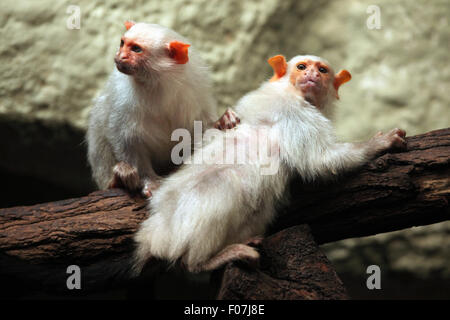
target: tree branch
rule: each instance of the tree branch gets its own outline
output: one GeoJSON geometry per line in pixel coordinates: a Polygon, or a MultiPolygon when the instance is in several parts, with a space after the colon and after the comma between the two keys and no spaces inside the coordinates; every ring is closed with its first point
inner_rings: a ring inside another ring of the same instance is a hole
{"type": "Polygon", "coordinates": [[[449,204],[450,194],[450,128],[449,128],[407,138],[408,148],[406,152],[386,154],[372,161],[362,169],[333,184],[315,186],[303,185],[297,180],[291,186],[293,200],[288,208],[281,213],[277,222],[272,228],[272,232],[297,224],[309,224],[318,243],[330,242],[347,238],[366,236],[449,220],[450,216],[449,204]]]}
{"type": "Polygon", "coordinates": [[[265,239],[259,249],[261,253],[259,268],[255,270],[243,267],[239,267],[238,263],[226,265],[218,295],[218,299],[231,300],[317,300],[330,299],[334,300],[349,299],[342,282],[338,277],[332,265],[318,247],[307,225],[300,225],[283,230],[265,239]]]}
{"type": "MultiPolygon", "coordinates": [[[[408,151],[384,155],[376,159],[359,171],[342,178],[337,183],[312,186],[295,181],[291,187],[292,200],[289,207],[281,211],[278,219],[271,228],[269,234],[300,224],[308,224],[317,242],[322,243],[351,237],[364,236],[448,220],[450,216],[448,203],[450,192],[450,128],[408,138],[408,151]]],[[[61,283],[67,277],[64,266],[76,264],[96,272],[88,282],[95,286],[104,286],[128,259],[133,248],[132,237],[138,226],[147,216],[146,201],[138,197],[133,197],[120,189],[94,192],[86,197],[24,207],[0,209],[0,275],[31,279],[46,276],[49,283],[61,283]]]]}

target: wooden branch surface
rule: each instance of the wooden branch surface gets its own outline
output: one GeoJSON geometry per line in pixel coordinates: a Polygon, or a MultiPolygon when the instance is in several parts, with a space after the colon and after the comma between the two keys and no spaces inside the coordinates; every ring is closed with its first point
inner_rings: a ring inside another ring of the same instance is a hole
{"type": "Polygon", "coordinates": [[[224,271],[218,296],[219,299],[230,300],[319,300],[330,299],[334,300],[349,299],[342,282],[337,275],[333,267],[326,257],[320,250],[315,242],[308,226],[300,225],[283,230],[263,240],[260,250],[261,254],[259,269],[246,268],[236,263],[231,263],[227,265],[224,271]]]}
{"type": "MultiPolygon", "coordinates": [[[[408,151],[400,153],[386,154],[374,160],[362,169],[334,183],[317,186],[304,185],[297,181],[292,184],[292,200],[290,206],[280,212],[279,218],[271,228],[269,234],[295,225],[308,224],[317,242],[322,243],[351,237],[368,235],[449,220],[450,216],[448,203],[450,192],[450,128],[408,138],[408,151]]],[[[92,283],[107,282],[110,276],[106,270],[111,270],[128,259],[133,247],[132,237],[140,222],[147,217],[146,200],[132,196],[121,190],[116,189],[95,192],[85,197],[23,207],[0,209],[0,274],[19,274],[22,266],[34,265],[49,266],[75,264],[105,273],[93,278],[92,283]]],[[[47,267],[36,272],[36,277],[41,271],[53,278],[57,272],[60,279],[66,279],[65,269],[47,267]]]]}
{"type": "Polygon", "coordinates": [[[288,208],[282,212],[272,231],[280,230],[290,226],[304,223],[310,225],[317,241],[321,243],[334,241],[352,237],[366,236],[449,220],[450,216],[449,204],[450,196],[450,128],[449,128],[407,138],[409,148],[406,152],[386,154],[372,161],[362,169],[335,183],[318,186],[303,185],[297,180],[291,185],[293,200],[288,208]]]}

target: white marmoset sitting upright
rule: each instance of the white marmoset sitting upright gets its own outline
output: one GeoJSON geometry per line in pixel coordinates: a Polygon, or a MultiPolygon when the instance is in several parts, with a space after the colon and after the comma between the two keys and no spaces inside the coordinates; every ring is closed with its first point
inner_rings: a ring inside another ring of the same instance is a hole
{"type": "MultiPolygon", "coordinates": [[[[155,24],[137,23],[128,21],[124,24],[127,30],[120,41],[120,46],[115,57],[116,67],[95,102],[90,114],[89,125],[86,137],[88,145],[88,158],[95,181],[100,189],[122,187],[132,191],[140,191],[149,198],[153,190],[158,187],[161,174],[167,174],[172,168],[171,151],[176,142],[171,141],[171,134],[175,129],[184,128],[193,133],[194,120],[201,121],[204,128],[214,125],[218,127],[220,123],[214,123],[217,119],[217,107],[212,95],[212,91],[208,69],[195,51],[190,49],[186,39],[172,30],[155,24]]],[[[229,120],[228,111],[221,119],[229,120]]]]}
{"type": "Polygon", "coordinates": [[[359,167],[379,153],[395,148],[406,148],[405,133],[402,129],[394,129],[385,134],[381,132],[365,143],[338,143],[329,117],[332,113],[340,85],[350,80],[350,73],[344,69],[335,75],[329,63],[323,59],[315,56],[297,56],[286,62],[285,57],[278,55],[267,60],[274,70],[274,77],[240,99],[235,108],[242,122],[235,129],[224,132],[216,130],[215,138],[194,153],[189,164],[185,164],[177,171],[165,179],[150,201],[150,217],[143,222],[135,236],[137,247],[134,258],[134,272],[139,273],[147,261],[152,258],[165,260],[172,263],[178,262],[192,272],[213,270],[230,261],[244,259],[251,262],[257,261],[259,254],[250,244],[256,242],[276,216],[275,205],[284,198],[287,185],[292,178],[298,175],[306,182],[335,177],[344,172],[359,167]],[[261,144],[269,147],[254,153],[253,149],[261,144]],[[268,158],[260,156],[268,150],[268,158]],[[231,163],[222,160],[225,158],[232,159],[231,163]]]}

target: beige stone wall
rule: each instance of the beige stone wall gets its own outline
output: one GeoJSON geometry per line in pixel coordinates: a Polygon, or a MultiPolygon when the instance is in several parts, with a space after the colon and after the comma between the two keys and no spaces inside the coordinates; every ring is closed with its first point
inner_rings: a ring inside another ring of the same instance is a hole
{"type": "Polygon", "coordinates": [[[269,56],[280,53],[290,56],[300,53],[310,53],[324,56],[338,68],[347,68],[353,75],[353,80],[342,89],[342,99],[337,118],[338,133],[345,139],[365,138],[375,131],[401,125],[411,134],[448,126],[450,122],[449,102],[450,70],[448,47],[450,36],[448,20],[450,10],[447,0],[425,1],[376,1],[381,11],[381,29],[369,30],[365,24],[369,15],[366,11],[373,1],[342,0],[338,1],[256,0],[241,1],[237,0],[217,1],[205,0],[125,1],[45,1],[7,0],[2,2],[0,17],[1,35],[0,54],[1,94],[0,113],[17,113],[31,117],[68,121],[84,129],[90,102],[113,67],[112,58],[124,29],[123,20],[129,19],[159,23],[173,28],[188,37],[212,67],[216,95],[222,107],[231,105],[242,95],[270,76],[270,68],[265,61],[269,56]],[[79,5],[81,10],[81,30],[66,29],[67,7],[72,4],[79,5]]]}
{"type": "MultiPolygon", "coordinates": [[[[181,0],[109,1],[67,0],[60,1],[2,0],[0,14],[0,123],[14,123],[15,132],[27,132],[20,141],[8,141],[8,137],[2,137],[3,152],[25,145],[41,143],[34,140],[41,132],[39,128],[30,130],[36,121],[56,127],[64,123],[83,132],[91,102],[113,67],[113,56],[124,28],[122,23],[127,19],[163,24],[186,36],[211,66],[215,94],[222,108],[232,105],[240,97],[272,74],[265,59],[280,52],[288,57],[301,53],[320,55],[328,59],[337,69],[346,68],[353,74],[353,80],[341,88],[341,102],[337,109],[336,124],[339,136],[347,140],[364,139],[377,131],[399,126],[414,134],[450,126],[450,65],[449,56],[450,30],[449,26],[450,8],[448,0],[425,1],[351,0],[326,1],[322,0],[181,0]],[[66,26],[68,5],[78,5],[81,10],[81,30],[69,30],[66,26]],[[381,29],[370,30],[366,25],[368,5],[378,5],[381,11],[381,29]]],[[[379,247],[387,268],[412,270],[418,275],[425,275],[435,269],[443,277],[449,278],[449,251],[448,240],[450,223],[421,229],[419,237],[414,230],[362,240],[350,240],[327,246],[328,254],[347,271],[355,264],[363,265],[355,253],[379,247]],[[373,245],[380,242],[386,244],[381,247],[373,245]],[[435,258],[429,259],[432,250],[435,258]]],[[[65,161],[57,161],[60,150],[54,150],[54,155],[41,161],[28,156],[18,161],[0,159],[0,165],[3,169],[33,176],[67,186],[76,181],[79,190],[87,177],[72,166],[49,178],[48,172],[64,165],[65,161]]],[[[69,144],[76,144],[69,131],[61,139],[69,144]]]]}

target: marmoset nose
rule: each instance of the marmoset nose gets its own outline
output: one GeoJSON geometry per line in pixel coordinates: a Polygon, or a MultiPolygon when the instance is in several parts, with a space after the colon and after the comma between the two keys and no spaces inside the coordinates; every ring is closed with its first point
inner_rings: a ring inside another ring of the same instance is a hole
{"type": "Polygon", "coordinates": [[[306,72],[306,76],[307,76],[314,80],[318,80],[320,79],[320,75],[318,71],[314,68],[309,68],[306,72]]]}
{"type": "Polygon", "coordinates": [[[129,58],[129,56],[128,51],[124,50],[121,50],[118,55],[118,58],[121,60],[128,60],[129,58]]]}

